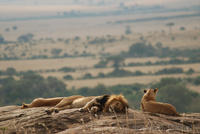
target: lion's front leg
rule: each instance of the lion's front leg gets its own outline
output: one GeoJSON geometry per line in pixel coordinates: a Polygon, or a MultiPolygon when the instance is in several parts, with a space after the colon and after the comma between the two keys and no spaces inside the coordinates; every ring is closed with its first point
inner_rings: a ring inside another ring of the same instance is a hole
{"type": "Polygon", "coordinates": [[[90,109],[94,104],[95,102],[96,104],[96,97],[94,98],[90,101],[87,103],[85,103],[87,104],[78,110],[81,112],[85,112],[90,110],[90,109]]]}
{"type": "Polygon", "coordinates": [[[50,108],[44,111],[49,115],[50,115],[54,112],[54,108],[50,108]]]}
{"type": "Polygon", "coordinates": [[[71,105],[65,105],[67,106],[60,107],[56,107],[50,108],[44,111],[46,112],[46,113],[50,115],[50,114],[55,113],[59,113],[59,111],[72,108],[71,105]]]}
{"type": "Polygon", "coordinates": [[[105,96],[98,96],[94,98],[90,101],[83,107],[78,110],[81,112],[86,112],[86,111],[90,112],[94,112],[97,111],[95,112],[99,111],[102,106],[101,105],[100,100],[105,96]]]}

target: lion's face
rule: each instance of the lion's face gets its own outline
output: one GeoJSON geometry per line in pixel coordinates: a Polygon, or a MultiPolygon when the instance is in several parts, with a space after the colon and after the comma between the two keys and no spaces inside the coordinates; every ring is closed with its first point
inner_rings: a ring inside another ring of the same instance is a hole
{"type": "Polygon", "coordinates": [[[123,106],[125,105],[121,102],[116,100],[117,101],[114,101],[110,104],[109,109],[110,112],[113,112],[114,111],[118,113],[121,112],[125,112],[126,110],[126,106],[123,106]]]}
{"type": "Polygon", "coordinates": [[[158,91],[158,88],[154,89],[152,89],[144,90],[144,94],[145,92],[144,97],[151,99],[155,99],[156,95],[158,91]]]}

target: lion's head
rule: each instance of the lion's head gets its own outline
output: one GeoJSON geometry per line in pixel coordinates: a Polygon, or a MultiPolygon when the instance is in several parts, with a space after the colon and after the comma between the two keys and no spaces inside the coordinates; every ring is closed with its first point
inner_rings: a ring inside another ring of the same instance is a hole
{"type": "Polygon", "coordinates": [[[144,94],[143,99],[148,100],[155,100],[157,92],[158,92],[158,88],[154,88],[156,89],[152,89],[144,90],[144,94]]]}
{"type": "Polygon", "coordinates": [[[105,104],[105,106],[103,110],[105,112],[114,112],[112,111],[119,113],[125,113],[128,107],[128,102],[123,95],[111,95],[105,104]]]}

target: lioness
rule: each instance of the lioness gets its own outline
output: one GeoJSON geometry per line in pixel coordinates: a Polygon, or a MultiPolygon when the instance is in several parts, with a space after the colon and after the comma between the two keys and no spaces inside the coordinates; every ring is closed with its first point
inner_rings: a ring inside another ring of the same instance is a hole
{"type": "Polygon", "coordinates": [[[144,94],[145,93],[143,97],[142,98],[141,103],[141,107],[143,111],[154,113],[158,113],[163,114],[175,116],[180,116],[176,111],[175,107],[173,105],[166,103],[156,102],[155,98],[158,91],[158,88],[154,89],[152,89],[144,90],[144,94]]]}
{"type": "Polygon", "coordinates": [[[41,107],[45,106],[52,107],[45,111],[49,114],[50,114],[53,112],[58,112],[61,110],[73,108],[81,108],[78,110],[83,111],[88,111],[97,112],[101,111],[106,112],[111,112],[112,110],[116,112],[125,112],[128,107],[128,102],[124,97],[123,95],[108,95],[96,96],[92,96],[86,97],[77,95],[75,96],[64,97],[52,98],[39,98],[35,99],[29,104],[22,104],[21,108],[23,109],[24,108],[41,107]]]}

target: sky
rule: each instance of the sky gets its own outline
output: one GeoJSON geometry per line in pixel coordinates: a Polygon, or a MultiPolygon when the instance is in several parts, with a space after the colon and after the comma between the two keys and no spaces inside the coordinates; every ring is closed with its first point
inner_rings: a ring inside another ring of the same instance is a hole
{"type": "Polygon", "coordinates": [[[122,2],[128,4],[146,5],[163,5],[180,6],[180,5],[183,6],[195,5],[200,4],[200,0],[0,0],[0,5],[57,5],[78,4],[76,3],[83,4],[92,4],[103,3],[110,4],[110,5],[122,3],[122,2]]]}
{"type": "Polygon", "coordinates": [[[0,17],[3,17],[16,14],[24,14],[32,12],[38,13],[39,12],[59,12],[75,10],[78,11],[97,11],[95,12],[102,11],[108,11],[117,9],[122,3],[126,6],[160,6],[170,8],[181,8],[194,6],[198,5],[200,8],[200,0],[0,0],[0,17]]]}

